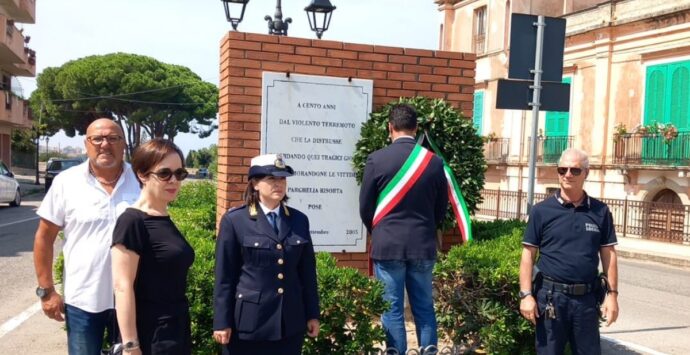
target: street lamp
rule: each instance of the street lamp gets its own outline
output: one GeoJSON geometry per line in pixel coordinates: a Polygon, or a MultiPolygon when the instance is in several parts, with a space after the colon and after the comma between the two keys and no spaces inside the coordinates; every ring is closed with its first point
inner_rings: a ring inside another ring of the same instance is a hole
{"type": "Polygon", "coordinates": [[[225,9],[226,17],[227,21],[230,22],[234,30],[237,30],[237,26],[243,19],[247,3],[250,1],[248,0],[222,0],[225,9]],[[240,8],[235,5],[241,5],[241,11],[239,17],[231,17],[230,4],[233,4],[233,7],[240,8]]]}
{"type": "Polygon", "coordinates": [[[328,29],[333,11],[337,8],[331,4],[329,0],[312,0],[312,2],[309,6],[305,7],[305,9],[312,31],[316,32],[318,38],[321,39],[323,33],[328,29]],[[322,15],[322,21],[319,27],[319,21],[317,21],[317,14],[322,15]]]}
{"type": "MultiPolygon", "coordinates": [[[[323,34],[329,28],[332,12],[337,8],[328,0],[311,0],[310,6],[305,7],[311,30],[315,32],[320,40],[323,34]]],[[[268,15],[263,18],[268,22],[269,34],[287,36],[289,24],[293,22],[290,17],[283,19],[282,8],[282,0],[277,0],[275,13],[273,17],[268,15]]],[[[227,20],[231,23],[234,30],[237,30],[238,24],[242,21],[248,0],[221,0],[224,4],[227,20]],[[231,17],[230,4],[242,6],[240,17],[231,17]]]]}

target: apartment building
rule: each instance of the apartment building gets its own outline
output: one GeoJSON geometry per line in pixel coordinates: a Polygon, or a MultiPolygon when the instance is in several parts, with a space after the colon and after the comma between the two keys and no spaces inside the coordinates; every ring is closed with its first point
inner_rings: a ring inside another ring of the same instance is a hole
{"type": "Polygon", "coordinates": [[[628,234],[681,243],[690,242],[690,0],[435,0],[443,19],[440,40],[441,50],[475,52],[477,57],[473,120],[478,132],[487,138],[485,153],[488,163],[485,200],[489,211],[495,209],[497,216],[524,216],[525,205],[522,193],[527,190],[531,118],[531,112],[495,109],[497,80],[507,77],[509,63],[510,21],[512,12],[566,18],[563,82],[571,83],[570,112],[542,112],[539,119],[536,183],[535,191],[543,197],[559,188],[555,167],[561,152],[568,147],[581,148],[590,154],[591,172],[585,188],[593,196],[606,199],[613,205],[617,226],[628,234]],[[501,195],[514,201],[501,200],[501,195]]]}
{"type": "Polygon", "coordinates": [[[35,23],[35,0],[0,0],[0,133],[0,160],[4,161],[7,165],[11,165],[11,134],[14,129],[27,129],[32,127],[32,123],[28,103],[20,89],[13,82],[13,78],[20,76],[34,77],[36,73],[36,52],[30,48],[30,36],[16,25],[26,23],[30,24],[35,23]]]}

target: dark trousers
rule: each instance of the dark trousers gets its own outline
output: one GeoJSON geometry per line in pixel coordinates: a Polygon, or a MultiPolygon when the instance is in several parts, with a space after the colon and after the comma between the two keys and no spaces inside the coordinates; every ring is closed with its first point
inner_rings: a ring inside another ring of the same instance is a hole
{"type": "Polygon", "coordinates": [[[140,343],[140,347],[143,355],[155,354],[176,355],[188,355],[192,353],[191,348],[191,337],[190,316],[184,307],[183,311],[173,315],[167,314],[162,314],[154,307],[147,309],[137,310],[137,329],[140,343]]]}
{"type": "Polygon", "coordinates": [[[289,337],[276,341],[252,341],[239,339],[233,331],[229,344],[223,348],[223,355],[256,355],[261,354],[284,355],[300,355],[302,352],[302,348],[304,341],[304,334],[300,333],[294,336],[289,337]]]}
{"type": "Polygon", "coordinates": [[[537,300],[539,313],[536,329],[536,346],[537,354],[544,355],[559,355],[564,353],[566,343],[570,343],[573,355],[592,355],[601,354],[599,326],[599,315],[594,294],[590,293],[580,296],[567,295],[559,292],[555,292],[542,288],[537,293],[537,300]],[[555,309],[556,319],[548,319],[545,310],[548,301],[550,291],[551,303],[555,309]]]}

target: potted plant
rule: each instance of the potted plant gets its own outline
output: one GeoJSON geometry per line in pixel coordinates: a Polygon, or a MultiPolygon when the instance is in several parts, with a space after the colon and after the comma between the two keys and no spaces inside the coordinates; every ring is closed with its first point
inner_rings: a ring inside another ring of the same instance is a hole
{"type": "Polygon", "coordinates": [[[661,126],[663,127],[660,129],[661,133],[664,137],[665,143],[670,144],[678,135],[678,129],[671,123],[669,123],[661,126]]]}
{"type": "Polygon", "coordinates": [[[488,136],[482,137],[484,142],[494,142],[498,140],[498,138],[495,132],[492,132],[487,135],[488,136]]]}
{"type": "Polygon", "coordinates": [[[618,123],[618,124],[614,126],[614,132],[613,136],[614,142],[618,143],[622,138],[624,135],[628,134],[628,132],[626,126],[622,123],[618,123]]]}

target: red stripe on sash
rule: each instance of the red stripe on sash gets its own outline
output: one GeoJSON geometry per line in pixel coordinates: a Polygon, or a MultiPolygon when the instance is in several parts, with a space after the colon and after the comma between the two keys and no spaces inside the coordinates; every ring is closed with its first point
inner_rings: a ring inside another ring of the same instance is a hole
{"type": "Polygon", "coordinates": [[[373,221],[372,228],[376,226],[380,220],[384,217],[397,205],[416,182],[423,173],[431,160],[434,154],[427,153],[424,158],[420,165],[410,179],[395,196],[391,201],[381,212],[373,221]]]}

